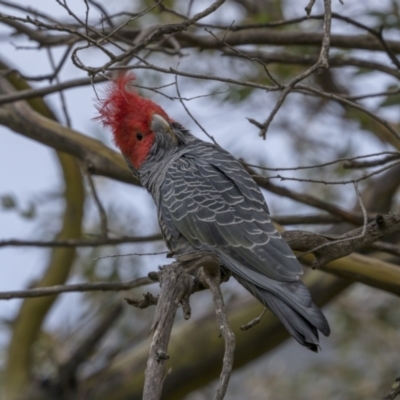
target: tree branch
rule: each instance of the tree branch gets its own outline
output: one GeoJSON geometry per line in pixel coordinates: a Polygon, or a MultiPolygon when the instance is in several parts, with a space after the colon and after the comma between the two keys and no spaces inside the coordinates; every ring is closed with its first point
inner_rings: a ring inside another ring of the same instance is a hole
{"type": "MultiPolygon", "coordinates": [[[[83,135],[56,122],[42,116],[34,111],[24,102],[17,102],[0,107],[0,123],[21,134],[58,150],[72,155],[83,161],[91,173],[105,176],[125,182],[139,185],[139,182],[133,177],[121,155],[110,149],[99,141],[83,135]]],[[[0,93],[12,93],[13,89],[4,78],[0,80],[0,93]]]]}
{"type": "Polygon", "coordinates": [[[125,236],[117,238],[101,238],[92,240],[88,239],[50,240],[52,241],[35,241],[12,239],[0,240],[0,247],[14,246],[17,247],[85,247],[112,246],[127,243],[142,243],[146,242],[163,240],[162,234],[155,234],[153,235],[132,237],[128,236],[125,236]]]}
{"type": "Polygon", "coordinates": [[[142,277],[133,280],[122,282],[109,282],[87,283],[60,285],[55,285],[47,287],[42,287],[24,290],[3,292],[0,292],[0,300],[6,300],[18,298],[29,298],[50,296],[62,293],[71,292],[105,291],[118,291],[129,290],[138,287],[154,283],[154,281],[147,277],[142,277]]]}
{"type": "MultiPolygon", "coordinates": [[[[224,354],[224,345],[217,337],[215,326],[215,317],[210,313],[200,315],[191,323],[184,322],[176,324],[168,349],[169,362],[172,372],[164,382],[163,396],[167,399],[181,398],[193,390],[196,381],[196,387],[205,385],[218,378],[221,372],[220,364],[224,354]]],[[[256,300],[247,295],[236,301],[232,301],[227,307],[231,327],[236,337],[236,345],[234,369],[239,368],[282,343],[289,335],[285,328],[275,316],[269,311],[264,315],[262,322],[252,329],[244,332],[240,330],[241,326],[247,323],[252,316],[260,315],[264,307],[256,300]]],[[[96,376],[86,378],[82,383],[82,387],[90,391],[97,400],[138,400],[142,399],[143,377],[142,372],[146,361],[149,342],[153,339],[149,339],[115,359],[103,374],[101,380],[96,376]]],[[[328,302],[351,284],[351,282],[319,271],[314,271],[306,274],[304,281],[319,307],[328,302]]]]}
{"type": "Polygon", "coordinates": [[[76,380],[75,382],[78,367],[87,360],[98,344],[110,329],[114,323],[121,315],[123,311],[123,307],[121,303],[118,303],[108,310],[99,322],[81,342],[67,360],[61,366],[60,364],[58,373],[60,390],[64,396],[68,393],[71,397],[78,394],[75,392],[76,386],[76,380]]]}
{"type": "Polygon", "coordinates": [[[316,258],[312,264],[313,268],[318,268],[334,260],[345,256],[357,250],[372,244],[380,238],[393,232],[400,230],[400,214],[390,214],[385,216],[379,215],[374,221],[363,227],[355,229],[337,237],[331,237],[308,232],[290,231],[282,233],[285,239],[293,249],[305,252],[299,256],[310,253],[314,253],[316,258]]]}
{"type": "MultiPolygon", "coordinates": [[[[45,317],[57,298],[53,297],[24,301],[13,324],[13,331],[7,353],[7,359],[4,369],[4,389],[7,399],[13,400],[23,394],[29,383],[29,378],[31,373],[33,348],[45,317]]],[[[65,208],[62,220],[62,226],[56,238],[61,241],[81,236],[81,227],[84,210],[84,191],[82,177],[76,159],[67,154],[59,152],[57,154],[65,184],[65,208]]],[[[58,248],[52,250],[48,266],[36,286],[50,286],[64,283],[67,279],[72,268],[75,257],[75,248],[65,249],[58,248]]],[[[28,88],[27,83],[11,74],[6,82],[4,78],[0,80],[0,84],[4,84],[12,90],[28,88]]],[[[31,106],[40,113],[50,118],[54,118],[53,114],[43,101],[31,101],[31,106]]],[[[26,109],[34,113],[30,107],[25,104],[26,109]]],[[[51,120],[37,114],[42,118],[51,122],[51,120]]]]}
{"type": "Polygon", "coordinates": [[[180,262],[176,262],[161,270],[159,275],[160,279],[161,290],[157,304],[156,310],[151,329],[154,333],[151,342],[145,375],[145,379],[143,395],[143,400],[157,400],[161,398],[162,388],[166,376],[164,362],[169,359],[168,350],[168,345],[172,328],[174,322],[176,311],[183,297],[187,296],[191,291],[192,279],[184,270],[180,262]]]}
{"type": "Polygon", "coordinates": [[[212,294],[216,316],[218,326],[220,333],[223,337],[225,342],[225,350],[223,360],[223,367],[221,372],[219,386],[215,396],[213,400],[222,400],[225,396],[233,367],[235,345],[236,341],[235,336],[228,323],[225,305],[220,287],[220,272],[218,267],[217,270],[211,274],[203,270],[204,278],[212,294]]]}

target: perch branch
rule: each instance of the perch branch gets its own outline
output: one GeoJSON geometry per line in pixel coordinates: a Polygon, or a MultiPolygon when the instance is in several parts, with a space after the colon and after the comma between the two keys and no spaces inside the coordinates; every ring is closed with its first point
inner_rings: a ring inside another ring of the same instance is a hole
{"type": "Polygon", "coordinates": [[[233,367],[235,345],[236,341],[235,336],[228,323],[225,306],[220,286],[220,273],[218,268],[216,273],[212,275],[207,273],[204,274],[204,278],[209,287],[212,294],[215,310],[217,322],[220,332],[224,339],[225,343],[225,350],[223,360],[223,365],[220,377],[219,385],[214,400],[222,400],[226,393],[233,367]]]}
{"type": "Polygon", "coordinates": [[[169,359],[168,352],[167,354],[169,340],[177,309],[183,298],[191,291],[192,279],[184,270],[181,263],[175,262],[170,265],[162,269],[159,275],[161,289],[151,330],[154,332],[150,347],[145,376],[145,380],[143,396],[143,400],[157,400],[161,398],[162,388],[166,376],[165,369],[165,361],[169,359]]]}

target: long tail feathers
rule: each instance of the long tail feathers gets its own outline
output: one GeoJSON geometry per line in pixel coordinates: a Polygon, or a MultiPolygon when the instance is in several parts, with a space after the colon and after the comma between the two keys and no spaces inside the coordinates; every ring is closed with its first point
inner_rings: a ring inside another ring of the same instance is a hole
{"type": "Polygon", "coordinates": [[[260,301],[276,315],[296,341],[315,352],[319,351],[319,339],[318,330],[327,337],[330,333],[329,324],[320,309],[311,302],[309,293],[307,289],[301,281],[290,283],[285,283],[285,289],[291,293],[302,294],[303,296],[299,296],[296,302],[293,301],[293,296],[282,296],[282,287],[280,287],[281,293],[275,293],[274,287],[268,290],[259,287],[239,277],[235,276],[238,281],[260,301]]]}

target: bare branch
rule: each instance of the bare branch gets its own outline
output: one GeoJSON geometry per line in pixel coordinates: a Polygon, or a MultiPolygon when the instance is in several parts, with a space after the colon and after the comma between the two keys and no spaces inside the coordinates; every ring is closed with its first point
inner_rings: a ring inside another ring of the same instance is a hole
{"type": "Polygon", "coordinates": [[[98,344],[110,329],[115,321],[122,315],[123,308],[120,302],[109,309],[100,321],[81,342],[67,360],[63,364],[59,366],[59,377],[60,385],[64,392],[68,393],[72,381],[76,376],[78,367],[87,360],[98,344]]]}
{"type": "Polygon", "coordinates": [[[305,8],[306,14],[307,12],[307,17],[310,17],[312,9],[314,5],[316,0],[310,0],[308,4],[305,8]]]}
{"type": "MultiPolygon", "coordinates": [[[[296,215],[276,215],[272,216],[272,221],[281,225],[294,225],[331,224],[337,223],[343,221],[342,218],[333,215],[323,214],[317,214],[313,215],[311,214],[307,215],[303,214],[296,215]]],[[[369,214],[369,220],[374,217],[369,214]]]]}
{"type": "Polygon", "coordinates": [[[399,153],[395,153],[387,156],[378,160],[366,161],[358,161],[354,160],[350,161],[346,161],[343,165],[344,168],[351,169],[360,168],[373,167],[386,164],[387,163],[392,161],[397,160],[400,158],[400,154],[399,153]]]}
{"type": "Polygon", "coordinates": [[[217,146],[217,143],[214,138],[214,137],[209,134],[195,118],[190,112],[184,102],[181,96],[179,88],[177,75],[175,75],[175,81],[176,89],[178,97],[179,100],[182,105],[187,113],[196,124],[210,140],[212,140],[217,146]]]}
{"type": "MultiPolygon", "coordinates": [[[[262,128],[260,129],[259,136],[265,140],[268,128],[277,113],[278,112],[287,96],[294,88],[298,83],[304,80],[316,72],[321,73],[322,68],[323,69],[329,68],[328,57],[329,57],[331,22],[332,15],[331,10],[331,4],[330,0],[324,0],[325,9],[324,20],[324,31],[320,55],[317,63],[301,74],[297,76],[288,84],[283,86],[283,90],[280,95],[278,100],[270,114],[265,122],[261,124],[262,128]]],[[[311,0],[306,9],[308,16],[315,1],[316,0],[311,0]]]]}
{"type": "Polygon", "coordinates": [[[265,308],[260,315],[252,320],[246,324],[241,326],[240,329],[243,330],[247,330],[258,324],[261,320],[267,310],[267,308],[265,308]]]}
{"type": "Polygon", "coordinates": [[[227,318],[225,305],[220,287],[220,273],[219,268],[217,270],[210,273],[210,270],[203,269],[204,278],[209,287],[212,294],[215,310],[217,322],[219,330],[225,341],[225,351],[223,359],[223,365],[220,377],[219,387],[218,388],[214,400],[221,400],[224,398],[228,385],[232,371],[233,365],[235,345],[236,341],[235,336],[229,325],[227,318]]]}
{"type": "MultiPolygon", "coordinates": [[[[369,173],[365,173],[358,177],[353,179],[333,180],[310,179],[304,178],[299,178],[283,176],[279,174],[274,176],[260,176],[260,178],[269,179],[269,180],[274,179],[278,179],[282,181],[288,180],[289,181],[308,182],[313,183],[317,183],[325,185],[339,185],[354,184],[354,182],[359,182],[386,171],[400,164],[399,160],[388,165],[373,171],[369,173]]],[[[253,175],[254,180],[258,175],[253,175]]]]}
{"type": "Polygon", "coordinates": [[[138,287],[154,283],[154,281],[147,277],[142,277],[130,281],[122,282],[109,282],[87,283],[64,285],[57,285],[49,287],[43,287],[24,290],[4,292],[0,292],[0,300],[6,300],[20,298],[30,298],[48,296],[62,293],[71,292],[105,291],[118,291],[129,290],[138,287]]]}
{"type": "MultiPolygon", "coordinates": [[[[363,239],[365,235],[367,229],[368,219],[368,215],[361,197],[361,194],[358,188],[358,183],[354,181],[354,186],[362,213],[363,213],[363,223],[362,230],[359,234],[352,237],[351,240],[354,241],[358,239],[363,239]]],[[[316,254],[322,249],[328,246],[337,245],[341,243],[349,240],[347,236],[346,238],[326,242],[319,245],[297,256],[301,257],[307,254],[312,253],[316,254]]],[[[381,216],[378,217],[381,218],[381,216]]]]}
{"type": "Polygon", "coordinates": [[[25,100],[37,97],[41,97],[67,89],[85,86],[91,85],[93,83],[97,83],[104,82],[107,78],[100,76],[90,79],[92,78],[84,78],[76,79],[69,81],[46,87],[36,89],[32,89],[22,90],[11,94],[1,95],[0,98],[0,105],[1,105],[21,100],[25,100]]]}
{"type": "Polygon", "coordinates": [[[381,124],[398,140],[400,140],[400,134],[388,121],[383,118],[372,112],[366,108],[339,95],[333,93],[329,93],[325,92],[313,87],[304,85],[298,85],[298,88],[312,93],[328,99],[335,100],[346,105],[359,110],[363,112],[381,124]]]}
{"type": "MultiPolygon", "coordinates": [[[[2,107],[0,107],[0,123],[19,133],[45,144],[53,148],[73,155],[84,162],[88,167],[91,173],[112,177],[122,181],[135,184],[139,184],[127,167],[121,155],[110,149],[99,141],[88,137],[61,125],[40,115],[34,111],[25,102],[16,102],[2,107]]],[[[0,79],[0,93],[10,93],[14,91],[10,84],[4,79],[0,79]]]]}
{"type": "Polygon", "coordinates": [[[165,379],[165,368],[164,363],[169,357],[167,352],[171,332],[175,317],[176,311],[182,299],[191,292],[192,278],[184,272],[182,265],[178,261],[161,270],[160,277],[161,290],[157,304],[156,311],[152,325],[153,337],[151,342],[145,375],[145,382],[143,394],[143,400],[157,400],[161,398],[162,387],[165,379]]]}
{"type": "Polygon", "coordinates": [[[315,254],[316,258],[312,264],[314,268],[318,268],[327,263],[335,259],[346,256],[359,249],[369,245],[375,242],[380,238],[393,232],[400,230],[400,214],[390,214],[385,216],[379,215],[375,221],[371,222],[367,225],[348,232],[343,235],[334,237],[307,232],[292,231],[284,232],[282,235],[292,248],[292,249],[306,252],[320,246],[319,250],[315,250],[315,254]],[[324,245],[330,243],[329,247],[324,245]]]}
{"type": "MultiPolygon", "coordinates": [[[[315,54],[300,54],[285,52],[281,51],[277,52],[257,50],[249,51],[242,50],[239,52],[236,48],[229,46],[230,47],[221,49],[224,55],[246,58],[252,61],[258,60],[266,65],[272,63],[290,64],[309,65],[315,64],[318,60],[318,56],[315,54]]],[[[329,58],[329,64],[331,68],[339,67],[352,66],[363,68],[370,70],[374,70],[382,72],[396,78],[400,78],[400,72],[397,70],[374,60],[366,60],[355,57],[348,54],[340,54],[338,55],[334,55],[329,58]]],[[[353,101],[355,101],[365,96],[342,96],[353,101]]],[[[396,95],[397,91],[388,92],[396,95]]]]}
{"type": "Polygon", "coordinates": [[[285,187],[274,184],[267,178],[256,175],[254,175],[254,171],[244,165],[245,167],[253,177],[255,181],[260,187],[265,189],[271,192],[294,200],[328,212],[343,219],[345,221],[358,225],[362,223],[362,217],[351,212],[345,210],[333,204],[323,201],[318,198],[308,194],[299,193],[289,189],[285,187]]]}
{"type": "MultiPolygon", "coordinates": [[[[288,167],[280,168],[270,168],[248,163],[241,159],[240,160],[244,166],[248,167],[257,168],[262,170],[271,171],[291,171],[304,170],[324,167],[329,166],[345,161],[344,165],[343,163],[344,168],[349,168],[347,165],[352,163],[356,160],[385,155],[387,154],[395,160],[400,158],[400,153],[391,151],[383,151],[381,152],[375,153],[357,156],[352,157],[348,157],[336,158],[335,160],[318,164],[309,165],[305,166],[288,167]]],[[[382,163],[386,163],[386,161],[382,162],[378,161],[366,161],[366,166],[374,166],[379,165],[382,163]]],[[[392,161],[392,159],[389,160],[392,161]]]]}
{"type": "Polygon", "coordinates": [[[14,246],[21,247],[87,247],[110,246],[126,243],[142,243],[152,241],[164,240],[161,234],[154,234],[154,235],[131,237],[127,236],[116,238],[101,238],[92,240],[88,239],[53,240],[51,241],[32,241],[12,239],[6,240],[0,240],[0,247],[14,246]]]}
{"type": "MultiPolygon", "coordinates": [[[[169,34],[175,34],[183,31],[201,19],[212,13],[223,4],[226,0],[217,0],[201,12],[200,12],[180,24],[169,24],[163,25],[147,36],[139,43],[134,46],[130,49],[117,56],[115,56],[109,52],[102,46],[97,46],[109,56],[110,60],[100,67],[88,67],[81,63],[76,55],[79,48],[75,49],[72,58],[72,60],[77,67],[86,71],[93,76],[99,73],[103,73],[109,70],[111,66],[120,63],[136,54],[141,50],[145,48],[150,44],[161,38],[163,36],[169,34]]],[[[88,42],[92,41],[89,37],[85,37],[88,42]]],[[[80,36],[84,36],[81,33],[80,36]]]]}
{"type": "Polygon", "coordinates": [[[93,179],[86,165],[83,165],[82,168],[84,172],[90,187],[91,191],[93,197],[99,213],[100,219],[101,234],[103,238],[107,238],[108,236],[108,224],[107,215],[98,195],[97,192],[93,179]]]}

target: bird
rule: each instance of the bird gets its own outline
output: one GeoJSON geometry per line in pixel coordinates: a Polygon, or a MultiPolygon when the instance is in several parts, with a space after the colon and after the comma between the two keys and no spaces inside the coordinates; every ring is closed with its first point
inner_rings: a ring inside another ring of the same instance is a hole
{"type": "Polygon", "coordinates": [[[136,76],[132,73],[122,73],[107,83],[103,96],[96,104],[98,121],[111,131],[115,144],[120,150],[133,174],[150,193],[156,205],[160,228],[167,246],[172,253],[177,255],[200,251],[210,252],[217,257],[222,269],[227,271],[246,289],[266,307],[276,315],[297,342],[316,353],[319,349],[319,332],[326,336],[330,335],[330,327],[324,314],[313,302],[309,291],[300,279],[303,269],[290,247],[274,226],[265,199],[256,183],[240,162],[228,152],[216,144],[204,141],[193,135],[179,123],[168,116],[162,107],[150,100],[139,95],[134,86],[136,76]]]}

